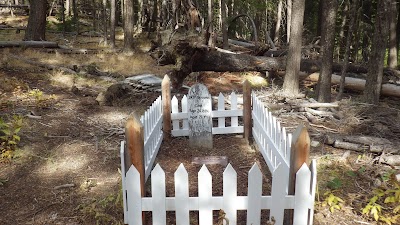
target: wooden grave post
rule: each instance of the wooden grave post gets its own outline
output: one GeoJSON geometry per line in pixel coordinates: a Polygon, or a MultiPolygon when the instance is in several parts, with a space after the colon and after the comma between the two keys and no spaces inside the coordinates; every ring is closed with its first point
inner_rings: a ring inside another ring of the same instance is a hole
{"type": "Polygon", "coordinates": [[[161,85],[162,87],[162,96],[163,116],[163,131],[165,140],[169,140],[171,136],[171,88],[170,90],[171,84],[170,79],[168,75],[165,75],[161,85]]]}
{"type": "Polygon", "coordinates": [[[195,147],[212,149],[213,145],[212,132],[212,127],[213,127],[211,114],[212,110],[211,95],[210,95],[206,86],[202,84],[195,84],[189,89],[188,96],[188,107],[189,139],[189,144],[191,147],[195,147]]]}
{"type": "Polygon", "coordinates": [[[250,142],[252,122],[251,117],[251,86],[248,80],[245,80],[243,84],[243,113],[244,133],[244,137],[248,143],[250,142]]]}
{"type": "MultiPolygon", "coordinates": [[[[125,165],[128,170],[132,163],[139,172],[140,176],[141,196],[144,197],[145,195],[145,176],[144,153],[144,137],[143,126],[135,113],[132,118],[131,116],[127,121],[125,129],[126,143],[125,160],[126,158],[125,165]]],[[[144,225],[145,223],[144,211],[142,215],[143,223],[144,225]]]]}
{"type": "MultiPolygon", "coordinates": [[[[295,193],[296,173],[305,162],[309,166],[310,144],[310,138],[306,127],[302,124],[298,126],[293,134],[291,146],[290,164],[288,194],[293,196],[295,193]]],[[[289,212],[285,216],[285,224],[293,224],[293,210],[286,210],[289,212]]]]}

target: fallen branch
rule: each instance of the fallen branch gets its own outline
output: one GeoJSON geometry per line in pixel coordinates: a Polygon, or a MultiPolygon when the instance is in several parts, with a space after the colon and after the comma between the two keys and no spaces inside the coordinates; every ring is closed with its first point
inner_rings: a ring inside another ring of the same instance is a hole
{"type": "Polygon", "coordinates": [[[0,41],[0,48],[11,47],[16,47],[35,48],[59,48],[58,43],[54,42],[44,41],[0,41]]]}
{"type": "MultiPolygon", "coordinates": [[[[345,88],[348,89],[358,91],[362,91],[364,90],[366,81],[362,79],[354,78],[350,77],[346,77],[345,84],[345,88]]],[[[382,87],[381,91],[381,95],[388,96],[400,97],[400,86],[392,84],[383,84],[382,87]]],[[[332,78],[331,80],[332,84],[340,84],[340,76],[338,75],[332,74],[332,78]]],[[[308,77],[309,80],[314,81],[318,81],[319,73],[314,73],[309,76],[308,77]]]]}

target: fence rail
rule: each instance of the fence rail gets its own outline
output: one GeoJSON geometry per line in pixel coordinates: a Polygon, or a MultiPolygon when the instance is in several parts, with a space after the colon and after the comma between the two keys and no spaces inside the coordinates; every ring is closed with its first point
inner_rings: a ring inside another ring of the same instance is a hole
{"type": "MultiPolygon", "coordinates": [[[[217,127],[212,127],[212,133],[215,134],[243,133],[243,126],[239,126],[238,121],[239,117],[243,116],[243,110],[238,109],[237,102],[237,97],[233,91],[230,96],[231,109],[225,109],[225,97],[221,92],[218,97],[217,109],[211,112],[211,118],[218,118],[218,123],[217,127]],[[230,118],[230,126],[226,126],[227,122],[226,118],[230,118]]],[[[171,101],[171,109],[172,111],[171,116],[172,124],[172,128],[171,132],[172,136],[189,136],[188,111],[188,100],[186,95],[184,95],[180,102],[181,110],[179,112],[179,103],[178,99],[174,95],[171,101]]]]}

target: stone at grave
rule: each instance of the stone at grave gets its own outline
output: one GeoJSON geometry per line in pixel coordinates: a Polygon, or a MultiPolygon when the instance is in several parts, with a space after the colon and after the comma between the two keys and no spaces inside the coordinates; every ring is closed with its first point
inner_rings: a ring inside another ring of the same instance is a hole
{"type": "Polygon", "coordinates": [[[162,79],[152,74],[141,74],[143,75],[139,75],[127,78],[126,79],[127,82],[136,82],[140,83],[144,85],[153,86],[160,86],[162,81],[162,79]]]}
{"type": "Polygon", "coordinates": [[[189,144],[191,147],[195,147],[212,149],[213,145],[212,134],[212,119],[211,114],[212,110],[211,101],[211,97],[208,91],[207,87],[202,84],[195,84],[189,89],[188,96],[188,111],[189,117],[188,116],[189,129],[189,144]]]}
{"type": "Polygon", "coordinates": [[[203,165],[204,164],[209,165],[213,165],[218,164],[224,166],[224,167],[227,166],[228,162],[228,157],[226,156],[207,156],[203,157],[195,157],[192,159],[192,163],[195,164],[203,165]]]}

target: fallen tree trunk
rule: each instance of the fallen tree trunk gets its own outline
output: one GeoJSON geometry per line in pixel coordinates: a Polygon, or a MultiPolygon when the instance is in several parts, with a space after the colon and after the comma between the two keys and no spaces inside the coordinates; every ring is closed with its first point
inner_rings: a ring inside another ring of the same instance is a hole
{"type": "Polygon", "coordinates": [[[57,43],[56,42],[42,41],[0,41],[0,48],[11,47],[17,47],[36,48],[57,48],[59,47],[57,43]]]}
{"type": "MultiPolygon", "coordinates": [[[[359,91],[363,91],[364,90],[366,81],[362,79],[354,78],[350,77],[346,77],[345,84],[345,88],[348,89],[359,91]]],[[[381,91],[381,95],[387,96],[391,96],[400,97],[400,86],[392,84],[383,84],[382,87],[381,91]]],[[[332,77],[332,81],[331,79],[332,84],[340,84],[340,76],[338,75],[334,75],[333,73],[332,77]]],[[[318,81],[319,73],[314,73],[309,76],[308,77],[309,80],[314,81],[318,81]]]]}

